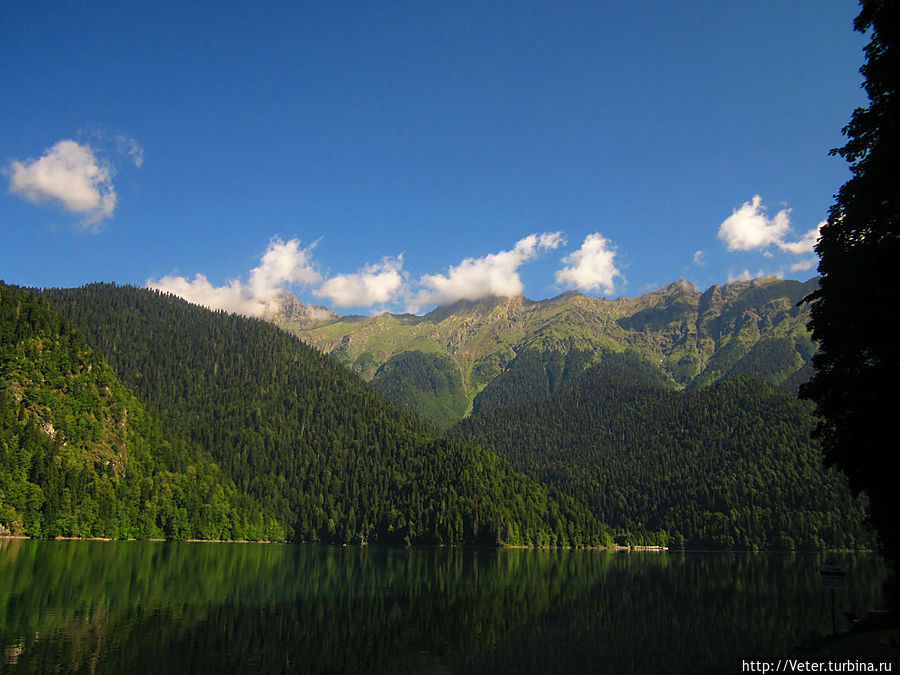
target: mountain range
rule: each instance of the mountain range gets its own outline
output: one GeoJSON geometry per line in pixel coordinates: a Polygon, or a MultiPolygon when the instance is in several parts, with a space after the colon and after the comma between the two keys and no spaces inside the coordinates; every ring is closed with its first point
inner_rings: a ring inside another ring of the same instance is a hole
{"type": "Polygon", "coordinates": [[[571,293],[537,303],[521,297],[462,302],[418,316],[347,317],[291,299],[270,321],[214,312],[157,291],[106,284],[38,291],[0,284],[0,532],[40,536],[288,539],[298,541],[560,546],[631,544],[726,548],[867,547],[873,544],[861,500],[852,498],[842,475],[825,470],[810,432],[813,412],[789,390],[802,378],[813,348],[800,299],[816,284],[757,279],[698,292],[683,281],[633,299],[604,300],[571,293]]]}
{"type": "Polygon", "coordinates": [[[653,365],[677,388],[695,389],[736,375],[751,374],[793,391],[811,375],[810,358],[816,350],[806,327],[809,317],[808,305],[798,303],[818,286],[816,278],[805,282],[768,278],[713,286],[702,293],[683,280],[634,298],[609,299],[589,297],[573,290],[548,300],[532,301],[522,296],[462,300],[421,316],[387,313],[372,317],[341,316],[319,307],[300,312],[292,301],[270,320],[359,373],[392,399],[409,406],[444,429],[478,408],[477,397],[496,377],[508,372],[525,353],[580,354],[578,367],[585,368],[610,353],[632,352],[653,365]]]}

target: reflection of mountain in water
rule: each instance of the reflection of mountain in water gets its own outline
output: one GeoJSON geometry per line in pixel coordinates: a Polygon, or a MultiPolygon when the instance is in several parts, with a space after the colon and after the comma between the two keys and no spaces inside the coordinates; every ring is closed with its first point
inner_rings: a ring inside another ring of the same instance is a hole
{"type": "MultiPolygon", "coordinates": [[[[818,588],[817,571],[822,555],[662,555],[612,554],[599,551],[564,551],[348,548],[306,546],[112,542],[0,541],[0,641],[7,667],[25,671],[170,672],[258,671],[263,672],[437,672],[602,670],[696,672],[697,668],[734,670],[743,658],[764,658],[767,651],[784,653],[796,628],[828,629],[827,595],[818,588]]],[[[853,580],[845,608],[860,611],[873,605],[884,570],[877,556],[846,556],[853,580]]]]}

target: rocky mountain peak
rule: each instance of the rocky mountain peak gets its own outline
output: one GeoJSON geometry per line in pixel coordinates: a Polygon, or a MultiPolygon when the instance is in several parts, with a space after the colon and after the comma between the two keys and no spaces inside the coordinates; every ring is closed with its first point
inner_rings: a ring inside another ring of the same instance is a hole
{"type": "Polygon", "coordinates": [[[269,319],[282,327],[292,327],[298,329],[306,329],[340,319],[342,315],[321,305],[302,303],[293,293],[286,293],[283,303],[269,319]]]}

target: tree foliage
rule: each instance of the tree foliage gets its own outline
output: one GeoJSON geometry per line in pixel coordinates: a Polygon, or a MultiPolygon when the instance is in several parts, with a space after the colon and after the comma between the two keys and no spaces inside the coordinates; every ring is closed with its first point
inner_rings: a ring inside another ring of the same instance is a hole
{"type": "Polygon", "coordinates": [[[610,355],[555,395],[543,400],[490,409],[466,419],[454,429],[460,438],[481,444],[509,460],[515,468],[586,503],[628,543],[711,548],[767,549],[871,546],[871,534],[863,525],[863,509],[859,500],[852,500],[842,475],[824,469],[817,446],[808,438],[813,422],[809,406],[772,385],[753,378],[740,377],[692,392],[675,391],[648,377],[641,378],[632,355],[610,355]]]}
{"type": "Polygon", "coordinates": [[[865,49],[866,61],[861,70],[870,105],[855,110],[843,131],[848,140],[844,146],[831,151],[849,161],[852,177],[840,188],[818,241],[820,287],[806,299],[812,301],[810,328],[821,349],[813,360],[816,375],[801,391],[801,395],[814,401],[820,421],[816,430],[828,463],[839,467],[847,474],[851,488],[868,494],[871,520],[879,531],[884,552],[896,565],[900,558],[900,534],[897,527],[898,500],[895,472],[889,468],[895,451],[896,389],[900,376],[900,361],[895,330],[890,328],[890,319],[900,308],[900,289],[896,276],[896,262],[900,253],[900,130],[900,4],[892,0],[863,0],[854,29],[871,33],[871,41],[865,49]]]}
{"type": "Polygon", "coordinates": [[[99,354],[87,346],[82,336],[44,299],[28,290],[0,284],[0,532],[36,536],[112,537],[117,538],[284,539],[284,530],[252,499],[240,493],[203,451],[167,429],[117,378],[99,354]]]}

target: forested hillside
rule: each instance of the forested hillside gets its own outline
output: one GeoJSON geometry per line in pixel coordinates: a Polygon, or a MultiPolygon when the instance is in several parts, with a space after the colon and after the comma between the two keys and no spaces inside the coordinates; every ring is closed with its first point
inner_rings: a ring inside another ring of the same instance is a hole
{"type": "Polygon", "coordinates": [[[169,431],[119,380],[97,352],[86,345],[83,338],[46,300],[30,290],[0,284],[0,533],[40,536],[237,539],[282,539],[285,531],[252,499],[240,494],[203,451],[169,431]]]}
{"type": "Polygon", "coordinates": [[[739,376],[693,392],[676,391],[639,376],[632,357],[613,355],[552,396],[542,400],[487,409],[462,421],[452,432],[459,438],[478,443],[512,462],[514,467],[585,502],[601,518],[632,543],[667,543],[675,546],[756,549],[848,547],[871,546],[874,540],[863,522],[862,502],[851,498],[844,476],[824,469],[818,447],[808,436],[814,424],[809,406],[759,379],[739,376]]]}
{"type": "Polygon", "coordinates": [[[631,350],[622,353],[608,352],[595,353],[573,350],[567,353],[555,350],[542,352],[534,350],[521,352],[507,367],[505,371],[490,382],[475,398],[472,411],[476,413],[500,407],[541,401],[569,385],[582,379],[584,372],[598,361],[602,361],[604,377],[615,377],[635,383],[651,383],[666,387],[674,387],[674,383],[654,365],[631,350]]]}
{"type": "Polygon", "coordinates": [[[465,414],[468,408],[468,402],[463,391],[460,373],[453,361],[447,357],[434,354],[426,354],[415,350],[397,354],[378,368],[372,381],[373,386],[388,399],[413,411],[425,420],[429,420],[440,430],[446,429],[465,414]]]}
{"type": "MultiPolygon", "coordinates": [[[[0,285],[0,527],[5,532],[50,536],[293,539],[302,541],[585,545],[609,543],[611,532],[629,543],[722,548],[860,547],[873,545],[860,502],[850,498],[843,476],[823,470],[817,446],[808,437],[813,423],[809,406],[762,380],[744,375],[686,392],[637,350],[528,349],[521,352],[475,397],[475,412],[444,437],[333,360],[266,322],[199,308],[174,297],[143,289],[96,284],[77,289],[34,291],[0,285]]],[[[456,372],[447,356],[413,351],[399,354],[378,369],[374,384],[414,408],[462,407],[456,372]]]]}
{"type": "Polygon", "coordinates": [[[237,487],[271,509],[290,537],[298,540],[587,545],[604,541],[605,531],[585,507],[515,473],[508,463],[489,452],[437,436],[410,413],[385,401],[373,388],[334,361],[267,322],[202,309],[174,297],[142,289],[95,284],[78,289],[48,290],[44,294],[85,334],[89,343],[103,353],[120,379],[140,395],[175,431],[207,450],[237,487]]]}

